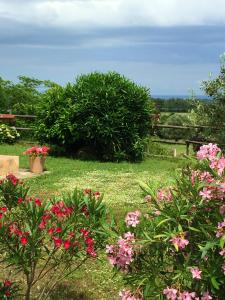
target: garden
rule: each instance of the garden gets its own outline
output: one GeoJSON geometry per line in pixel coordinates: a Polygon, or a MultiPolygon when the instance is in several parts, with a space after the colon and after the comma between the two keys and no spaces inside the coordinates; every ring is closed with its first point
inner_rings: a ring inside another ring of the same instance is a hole
{"type": "MultiPolygon", "coordinates": [[[[18,110],[23,102],[23,114],[35,113],[36,119],[20,125],[32,127],[34,134],[19,134],[13,126],[0,125],[0,154],[20,157],[20,168],[27,169],[29,160],[38,158],[44,161],[47,172],[27,178],[20,178],[19,174],[6,174],[0,181],[0,241],[1,269],[0,298],[5,299],[91,299],[95,300],[106,299],[137,300],[147,299],[196,300],[223,300],[225,292],[225,158],[223,154],[224,132],[207,130],[205,134],[207,139],[217,139],[215,143],[208,143],[200,147],[197,152],[185,158],[182,148],[178,157],[168,157],[168,149],[150,141],[156,133],[152,116],[157,111],[148,90],[113,72],[104,74],[96,72],[78,77],[75,83],[70,83],[63,87],[53,83],[34,80],[23,77],[17,86],[1,80],[2,94],[8,100],[10,95],[11,102],[3,101],[6,111],[10,106],[14,115],[22,113],[18,110]],[[25,91],[26,99],[20,103],[17,96],[25,91]],[[43,93],[36,88],[41,85],[45,86],[43,93]]],[[[217,79],[202,84],[212,99],[212,104],[197,103],[197,109],[191,114],[197,120],[205,109],[205,124],[212,125],[215,118],[223,126],[225,118],[218,118],[216,111],[222,114],[221,107],[224,100],[224,67],[221,65],[221,73],[217,79]],[[207,114],[210,104],[212,113],[207,114]]]]}

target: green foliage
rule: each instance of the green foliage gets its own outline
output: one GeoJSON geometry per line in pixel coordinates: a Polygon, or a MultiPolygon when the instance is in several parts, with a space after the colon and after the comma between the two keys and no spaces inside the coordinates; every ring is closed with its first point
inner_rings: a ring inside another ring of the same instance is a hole
{"type": "Polygon", "coordinates": [[[42,108],[39,116],[38,137],[41,142],[47,142],[63,148],[68,153],[73,153],[78,151],[82,147],[89,146],[97,153],[100,159],[113,161],[128,160],[138,161],[143,158],[145,147],[150,129],[150,115],[152,107],[147,89],[139,86],[122,76],[113,72],[106,73],[106,74],[96,72],[91,74],[79,76],[74,84],[68,84],[65,88],[57,86],[52,88],[45,94],[42,108]]]}
{"type": "Polygon", "coordinates": [[[216,78],[207,80],[202,82],[202,88],[206,95],[210,97],[212,101],[204,103],[196,102],[195,105],[195,111],[197,120],[200,124],[212,126],[214,128],[205,131],[205,137],[214,141],[221,144],[225,144],[225,66],[222,62],[219,75],[216,78]],[[219,129],[215,129],[216,126],[219,129]]]}
{"type": "MultiPolygon", "coordinates": [[[[167,288],[172,289],[177,292],[173,299],[185,299],[183,292],[193,293],[195,298],[223,300],[225,295],[224,256],[225,221],[224,216],[225,211],[224,180],[225,161],[221,153],[213,153],[209,144],[208,158],[202,150],[203,157],[198,156],[199,160],[190,160],[189,165],[183,168],[181,173],[177,175],[174,186],[154,188],[152,182],[149,184],[141,183],[141,187],[144,192],[147,209],[144,215],[137,211],[127,214],[122,232],[130,232],[134,234],[135,243],[133,243],[132,248],[128,254],[133,256],[123,275],[125,283],[138,293],[143,295],[143,299],[172,299],[169,295],[165,296],[167,288]],[[213,164],[216,160],[222,169],[213,164]],[[208,292],[212,298],[204,297],[208,292]],[[128,216],[132,213],[132,218],[128,216]]],[[[118,243],[122,246],[121,239],[109,251],[109,256],[114,265],[120,268],[123,262],[120,257],[126,257],[122,251],[118,253],[118,243]]]]}
{"type": "MultiPolygon", "coordinates": [[[[160,130],[161,131],[157,134],[161,137],[167,139],[173,139],[177,140],[182,139],[188,139],[190,135],[190,129],[184,129],[168,128],[164,128],[160,130]]],[[[174,125],[181,126],[190,125],[190,120],[187,115],[176,113],[178,114],[173,114],[167,118],[163,124],[168,125],[174,125]]]]}
{"type": "Polygon", "coordinates": [[[0,143],[5,143],[12,144],[16,142],[20,136],[20,134],[15,130],[17,129],[8,126],[4,124],[0,124],[0,143]]]}
{"type": "Polygon", "coordinates": [[[188,99],[176,98],[164,99],[158,98],[154,98],[152,99],[156,106],[156,109],[160,111],[161,112],[189,112],[191,109],[193,105],[188,99]]]}
{"type": "Polygon", "coordinates": [[[99,250],[105,247],[105,243],[111,231],[111,222],[105,205],[99,192],[93,192],[89,189],[83,190],[74,190],[72,193],[64,195],[59,198],[50,199],[50,201],[43,201],[38,198],[27,197],[26,193],[16,201],[9,202],[8,199],[13,198],[21,184],[15,176],[12,175],[0,182],[3,192],[0,196],[0,228],[1,232],[0,239],[0,248],[2,255],[0,264],[12,269],[15,273],[19,274],[21,282],[25,282],[26,288],[24,299],[28,300],[33,299],[32,292],[34,285],[39,284],[38,295],[40,299],[47,299],[52,290],[58,282],[61,283],[65,278],[73,273],[85,263],[89,259],[94,259],[97,255],[99,250]]]}

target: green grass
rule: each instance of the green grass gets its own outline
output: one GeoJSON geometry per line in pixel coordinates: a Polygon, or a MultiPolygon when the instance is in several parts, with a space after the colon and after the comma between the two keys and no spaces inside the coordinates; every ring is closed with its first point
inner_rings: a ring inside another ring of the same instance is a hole
{"type": "MultiPolygon", "coordinates": [[[[135,209],[145,209],[143,202],[143,196],[139,186],[139,181],[149,182],[154,185],[163,186],[172,183],[175,171],[180,165],[180,161],[176,159],[150,158],[140,163],[130,163],[126,162],[120,163],[106,163],[95,161],[83,161],[66,158],[62,158],[48,157],[46,161],[46,168],[51,173],[25,180],[30,187],[30,194],[44,198],[54,195],[59,195],[64,192],[71,191],[77,187],[82,189],[89,188],[99,191],[104,194],[104,200],[114,213],[117,219],[123,218],[127,211],[135,209]]],[[[123,286],[120,277],[114,277],[110,267],[104,259],[96,262],[90,262],[68,280],[62,283],[55,292],[51,299],[53,300],[62,299],[70,300],[75,299],[93,299],[97,300],[106,299],[118,299],[118,290],[123,286]]],[[[20,155],[20,168],[28,168],[28,158],[22,154],[26,148],[32,146],[25,143],[13,145],[0,145],[0,154],[11,155],[20,155]]],[[[100,255],[104,257],[104,253],[100,255]]]]}

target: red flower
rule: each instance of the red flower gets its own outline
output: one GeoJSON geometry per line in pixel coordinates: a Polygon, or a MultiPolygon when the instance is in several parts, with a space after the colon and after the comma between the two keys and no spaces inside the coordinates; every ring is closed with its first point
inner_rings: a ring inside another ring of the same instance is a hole
{"type": "Polygon", "coordinates": [[[52,226],[51,228],[48,229],[48,233],[51,234],[53,234],[55,230],[52,226]]]}
{"type": "Polygon", "coordinates": [[[39,227],[38,225],[39,229],[43,230],[43,228],[44,230],[46,226],[46,222],[42,220],[39,225],[39,227]]]}
{"type": "Polygon", "coordinates": [[[5,280],[4,285],[6,287],[10,287],[12,284],[12,282],[8,280],[5,280]]]}
{"type": "Polygon", "coordinates": [[[61,233],[62,231],[63,230],[59,227],[55,229],[56,234],[57,233],[61,233]]]}
{"type": "Polygon", "coordinates": [[[84,236],[82,237],[87,237],[89,235],[89,231],[83,228],[79,230],[81,231],[79,232],[84,236]]]}
{"type": "Polygon", "coordinates": [[[20,242],[22,246],[26,246],[27,242],[27,238],[25,237],[21,237],[20,242]]]}
{"type": "Polygon", "coordinates": [[[15,186],[18,184],[19,180],[17,177],[12,174],[10,174],[6,176],[6,180],[7,178],[10,182],[11,180],[11,183],[15,186]]]}
{"type": "Polygon", "coordinates": [[[14,228],[14,229],[13,233],[18,236],[22,236],[22,233],[18,228],[14,228]]]}
{"type": "Polygon", "coordinates": [[[53,237],[53,240],[56,248],[57,246],[57,248],[61,247],[62,243],[62,239],[61,238],[53,237]]]}
{"type": "Polygon", "coordinates": [[[65,249],[68,250],[71,244],[69,240],[65,240],[63,243],[65,249]]]}
{"type": "Polygon", "coordinates": [[[0,219],[2,219],[3,215],[4,214],[0,213],[0,219]]]}
{"type": "Polygon", "coordinates": [[[20,204],[25,200],[21,197],[19,197],[18,200],[18,204],[20,204]]]}
{"type": "Polygon", "coordinates": [[[0,208],[1,211],[3,212],[7,212],[7,207],[4,207],[0,208]]]}
{"type": "Polygon", "coordinates": [[[98,192],[94,192],[93,195],[95,198],[95,199],[99,199],[100,197],[100,192],[96,191],[98,192]]]}
{"type": "Polygon", "coordinates": [[[37,206],[41,206],[42,204],[41,200],[38,198],[35,199],[35,203],[37,206]]]}
{"type": "Polygon", "coordinates": [[[11,294],[10,290],[6,290],[5,292],[5,296],[8,297],[12,296],[11,295],[11,294]]]}

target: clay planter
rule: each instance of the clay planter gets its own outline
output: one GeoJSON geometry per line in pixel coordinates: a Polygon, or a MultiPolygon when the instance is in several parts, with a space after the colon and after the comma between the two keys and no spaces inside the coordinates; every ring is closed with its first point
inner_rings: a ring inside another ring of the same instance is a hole
{"type": "Polygon", "coordinates": [[[37,174],[39,174],[43,172],[44,170],[44,165],[46,158],[47,157],[39,156],[30,156],[29,158],[30,172],[37,174]]]}

